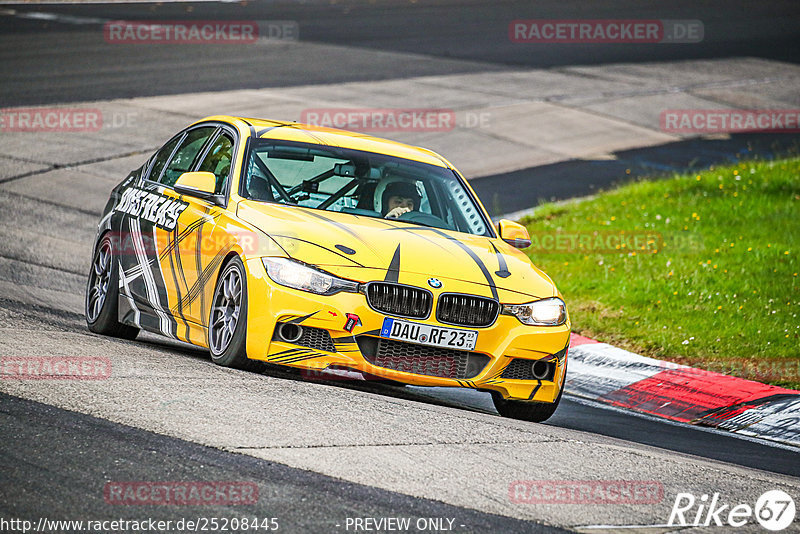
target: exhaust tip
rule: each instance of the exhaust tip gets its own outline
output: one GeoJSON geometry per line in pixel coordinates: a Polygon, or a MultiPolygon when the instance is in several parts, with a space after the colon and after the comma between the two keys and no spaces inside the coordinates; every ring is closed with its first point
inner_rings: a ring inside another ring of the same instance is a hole
{"type": "Polygon", "coordinates": [[[302,336],[303,332],[303,328],[299,325],[291,323],[280,323],[277,330],[278,336],[282,341],[293,343],[297,342],[302,336]]]}
{"type": "Polygon", "coordinates": [[[532,363],[531,368],[531,372],[534,378],[542,380],[548,376],[550,372],[550,362],[547,362],[539,360],[532,363]]]}

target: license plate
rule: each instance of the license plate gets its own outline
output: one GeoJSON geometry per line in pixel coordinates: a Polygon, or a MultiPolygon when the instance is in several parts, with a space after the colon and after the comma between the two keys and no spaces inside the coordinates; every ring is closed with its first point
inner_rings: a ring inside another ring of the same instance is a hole
{"type": "Polygon", "coordinates": [[[421,324],[387,317],[384,319],[380,334],[381,337],[415,343],[459,350],[471,351],[475,348],[478,332],[473,330],[466,330],[421,324]]]}

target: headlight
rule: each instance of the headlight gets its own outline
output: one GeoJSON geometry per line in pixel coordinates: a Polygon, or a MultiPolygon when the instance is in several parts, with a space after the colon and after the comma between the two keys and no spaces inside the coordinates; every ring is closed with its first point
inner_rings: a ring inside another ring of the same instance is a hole
{"type": "Polygon", "coordinates": [[[343,291],[357,292],[359,283],[335,277],[331,274],[286,258],[263,257],[262,260],[268,275],[275,283],[292,288],[324,295],[331,295],[343,291]]]}
{"type": "Polygon", "coordinates": [[[562,324],[566,322],[566,305],[561,299],[553,297],[529,303],[516,305],[503,305],[503,314],[516,316],[522,323],[530,325],[550,326],[554,326],[562,324]]]}

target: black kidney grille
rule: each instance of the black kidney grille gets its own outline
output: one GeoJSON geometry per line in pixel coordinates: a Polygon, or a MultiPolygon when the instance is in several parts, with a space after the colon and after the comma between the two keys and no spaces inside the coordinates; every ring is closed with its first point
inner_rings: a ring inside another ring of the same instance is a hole
{"type": "Polygon", "coordinates": [[[489,362],[490,358],[484,354],[460,351],[430,346],[415,344],[368,336],[359,336],[357,340],[362,353],[367,361],[376,366],[408,373],[454,379],[468,379],[473,378],[481,372],[489,362]]]}
{"type": "Polygon", "coordinates": [[[410,286],[381,282],[374,282],[367,285],[366,294],[368,302],[373,309],[387,314],[413,318],[428,318],[432,307],[432,295],[428,291],[410,286]]]}
{"type": "Polygon", "coordinates": [[[485,327],[493,324],[499,313],[499,303],[494,299],[470,295],[454,294],[442,294],[439,298],[436,315],[438,321],[449,324],[476,327],[485,327]]]}

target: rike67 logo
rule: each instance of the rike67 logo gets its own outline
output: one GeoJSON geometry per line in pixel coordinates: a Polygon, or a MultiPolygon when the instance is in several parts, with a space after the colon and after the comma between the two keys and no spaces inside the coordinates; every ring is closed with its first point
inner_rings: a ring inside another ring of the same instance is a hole
{"type": "Polygon", "coordinates": [[[772,531],[781,531],[790,526],[794,520],[796,513],[795,503],[791,496],[780,490],[772,490],[764,493],[757,500],[754,507],[747,503],[733,504],[727,503],[722,500],[719,493],[715,493],[711,496],[704,494],[698,498],[691,493],[678,493],[675,500],[668,522],[668,526],[720,526],[741,527],[752,522],[753,517],[763,528],[772,531]]]}

